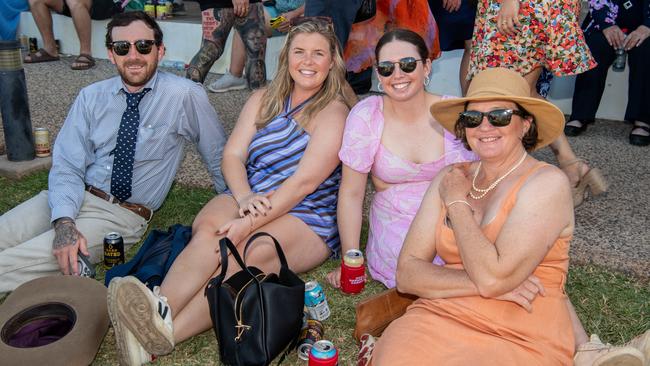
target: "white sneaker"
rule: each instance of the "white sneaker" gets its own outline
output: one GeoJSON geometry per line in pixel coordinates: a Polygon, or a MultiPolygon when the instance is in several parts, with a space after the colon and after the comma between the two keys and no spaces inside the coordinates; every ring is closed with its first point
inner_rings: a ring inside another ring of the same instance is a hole
{"type": "MultiPolygon", "coordinates": [[[[115,313],[116,323],[121,324],[132,333],[142,347],[149,353],[155,355],[162,355],[170,353],[174,347],[171,309],[167,303],[167,299],[159,293],[159,287],[155,287],[153,292],[136,278],[132,276],[127,276],[116,282],[112,280],[108,290],[109,304],[109,312],[115,313]]],[[[129,347],[122,345],[125,349],[129,347]]]]}
{"type": "MultiPolygon", "coordinates": [[[[119,322],[117,314],[117,308],[114,296],[109,295],[107,299],[109,316],[114,330],[115,339],[118,351],[119,360],[120,366],[139,366],[153,361],[156,356],[153,356],[145,350],[130,331],[119,322]]],[[[109,292],[111,295],[115,293],[114,289],[118,282],[122,279],[117,277],[113,279],[109,285],[109,290],[112,286],[114,290],[109,292]]]]}
{"type": "Polygon", "coordinates": [[[233,90],[241,90],[247,88],[247,83],[245,77],[237,77],[233,75],[229,72],[226,72],[223,76],[214,82],[207,86],[207,89],[212,92],[217,93],[225,92],[233,90]]]}

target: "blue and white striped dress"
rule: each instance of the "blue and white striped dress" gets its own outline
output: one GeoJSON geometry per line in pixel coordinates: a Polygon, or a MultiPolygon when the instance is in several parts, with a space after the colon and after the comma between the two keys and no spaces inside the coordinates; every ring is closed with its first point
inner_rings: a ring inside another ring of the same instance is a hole
{"type": "MultiPolygon", "coordinates": [[[[248,158],[246,166],[249,185],[253,192],[262,193],[278,189],[283,182],[295,173],[310,140],[310,135],[293,119],[293,115],[304,107],[307,101],[289,111],[291,101],[289,97],[285,105],[284,112],[256,132],[248,149],[248,158]]],[[[336,217],[338,191],[341,179],[341,164],[319,186],[292,209],[288,212],[305,222],[327,245],[334,252],[338,251],[340,245],[336,217]]]]}

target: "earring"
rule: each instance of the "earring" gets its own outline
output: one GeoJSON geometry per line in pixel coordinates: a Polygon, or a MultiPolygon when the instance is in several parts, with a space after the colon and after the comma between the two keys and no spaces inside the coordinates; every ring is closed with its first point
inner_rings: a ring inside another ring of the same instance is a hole
{"type": "Polygon", "coordinates": [[[430,82],[430,78],[427,74],[427,76],[425,76],[424,83],[425,86],[428,86],[430,82]]]}
{"type": "Polygon", "coordinates": [[[378,90],[383,93],[384,91],[383,87],[381,82],[379,82],[377,86],[378,90]]]}

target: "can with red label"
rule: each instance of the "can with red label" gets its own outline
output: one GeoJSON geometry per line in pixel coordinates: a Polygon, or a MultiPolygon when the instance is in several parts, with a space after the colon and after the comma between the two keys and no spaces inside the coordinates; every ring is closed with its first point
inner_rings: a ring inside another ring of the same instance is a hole
{"type": "Polygon", "coordinates": [[[338,351],[331,341],[325,340],[321,340],[314,343],[310,351],[308,366],[338,366],[338,351]]]}
{"type": "Polygon", "coordinates": [[[357,294],[363,291],[366,282],[364,260],[363,253],[357,249],[351,249],[346,252],[341,264],[341,289],[344,293],[351,294],[357,294]]]}

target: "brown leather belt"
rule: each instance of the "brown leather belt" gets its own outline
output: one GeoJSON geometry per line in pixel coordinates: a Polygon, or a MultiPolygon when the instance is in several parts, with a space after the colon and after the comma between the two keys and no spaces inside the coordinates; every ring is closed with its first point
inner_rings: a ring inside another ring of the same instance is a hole
{"type": "Polygon", "coordinates": [[[123,202],[111,195],[95,187],[90,185],[86,185],[86,190],[97,197],[112,203],[118,204],[120,206],[142,217],[147,221],[151,220],[153,214],[152,210],[142,205],[128,202],[123,202]]]}

